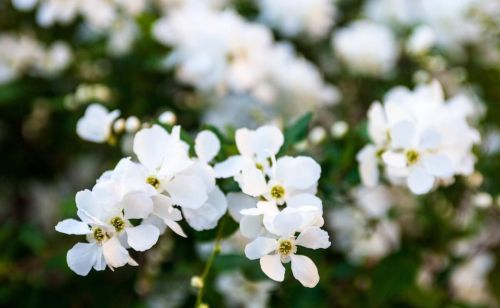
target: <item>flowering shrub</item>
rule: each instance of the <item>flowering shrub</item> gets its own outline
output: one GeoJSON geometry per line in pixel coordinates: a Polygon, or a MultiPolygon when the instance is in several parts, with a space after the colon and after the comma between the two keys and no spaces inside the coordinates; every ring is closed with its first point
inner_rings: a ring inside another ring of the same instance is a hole
{"type": "Polygon", "coordinates": [[[498,44],[500,5],[492,0],[286,0],[0,0],[0,209],[2,250],[0,254],[0,306],[140,306],[163,307],[496,307],[500,304],[499,151],[500,50],[498,44]]]}

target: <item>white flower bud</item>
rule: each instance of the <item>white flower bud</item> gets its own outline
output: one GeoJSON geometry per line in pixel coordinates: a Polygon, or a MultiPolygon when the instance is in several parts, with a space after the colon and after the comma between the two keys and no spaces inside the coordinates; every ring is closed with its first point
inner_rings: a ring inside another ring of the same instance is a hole
{"type": "Polygon", "coordinates": [[[316,126],[310,131],[309,136],[309,140],[314,144],[318,144],[322,142],[325,139],[326,135],[326,131],[323,127],[319,126],[316,126]]]}
{"type": "Polygon", "coordinates": [[[493,203],[493,199],[491,195],[485,192],[481,192],[476,194],[472,197],[472,202],[474,206],[481,208],[486,208],[490,207],[493,203]]]}
{"type": "Polygon", "coordinates": [[[176,114],[171,111],[166,111],[161,114],[158,119],[160,123],[167,125],[174,125],[176,122],[176,114]]]}
{"type": "Polygon", "coordinates": [[[193,276],[191,279],[191,286],[198,289],[203,288],[204,284],[203,280],[198,276],[193,276]]]}
{"type": "Polygon", "coordinates": [[[337,121],[331,126],[331,130],[330,131],[333,137],[339,139],[345,136],[346,133],[348,132],[349,128],[348,124],[344,121],[337,121]]]}
{"type": "Polygon", "coordinates": [[[115,133],[119,133],[118,134],[123,132],[125,128],[125,120],[123,118],[119,118],[114,122],[113,129],[115,133]]]}
{"type": "Polygon", "coordinates": [[[131,116],[129,117],[128,117],[125,123],[125,128],[128,133],[133,133],[137,131],[140,127],[141,124],[139,120],[136,116],[131,116]]]}

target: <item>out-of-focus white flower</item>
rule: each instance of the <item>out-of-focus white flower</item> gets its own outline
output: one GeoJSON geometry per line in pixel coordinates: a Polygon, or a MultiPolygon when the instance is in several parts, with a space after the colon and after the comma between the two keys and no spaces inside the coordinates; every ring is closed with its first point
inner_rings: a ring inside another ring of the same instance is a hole
{"type": "Polygon", "coordinates": [[[22,11],[28,11],[32,9],[37,4],[38,0],[12,0],[12,3],[15,8],[22,11]]]}
{"type": "Polygon", "coordinates": [[[176,114],[171,111],[165,111],[158,117],[158,121],[163,124],[168,125],[174,125],[176,122],[176,114]]]}
{"type": "Polygon", "coordinates": [[[247,279],[238,271],[231,272],[223,273],[218,276],[216,283],[217,290],[224,295],[224,299],[230,307],[259,308],[266,307],[272,291],[277,288],[277,284],[275,282],[267,281],[251,281],[247,279]]]}
{"type": "Polygon", "coordinates": [[[331,127],[330,132],[333,137],[339,139],[345,136],[347,133],[349,129],[349,125],[344,121],[336,121],[331,127]]]}
{"type": "Polygon", "coordinates": [[[424,53],[428,51],[435,43],[436,39],[434,32],[428,25],[422,25],[414,29],[410,37],[407,42],[406,46],[406,50],[411,54],[415,55],[419,55],[424,53]]]}
{"type": "Polygon", "coordinates": [[[120,118],[116,120],[113,125],[113,131],[118,134],[123,132],[125,129],[125,120],[122,118],[120,118]]]}
{"type": "Polygon", "coordinates": [[[369,110],[369,119],[368,130],[373,143],[366,146],[358,154],[357,158],[360,163],[360,172],[364,185],[373,186],[378,182],[378,164],[382,163],[389,178],[394,183],[405,182],[412,192],[419,194],[427,193],[437,184],[448,182],[455,175],[468,175],[474,171],[475,158],[472,152],[473,145],[478,143],[480,139],[479,133],[469,125],[468,120],[471,114],[471,104],[455,98],[445,102],[440,84],[436,81],[428,85],[419,86],[412,92],[405,88],[398,87],[390,91],[386,96],[384,105],[375,102],[369,110]]]}
{"type": "Polygon", "coordinates": [[[68,24],[73,21],[78,13],[80,2],[79,0],[48,0],[44,1],[41,1],[39,7],[37,11],[36,19],[38,24],[42,27],[49,27],[56,23],[64,24],[64,25],[68,24]]]}
{"type": "Polygon", "coordinates": [[[373,76],[386,75],[390,73],[395,65],[398,58],[399,48],[395,37],[391,29],[382,24],[378,24],[368,20],[358,20],[345,27],[335,32],[332,39],[332,43],[337,57],[346,65],[348,69],[354,73],[373,76]]]}
{"type": "Polygon", "coordinates": [[[270,26],[276,28],[285,35],[293,37],[301,34],[305,34],[315,38],[320,38],[325,36],[333,25],[335,14],[335,9],[333,1],[325,0],[260,0],[258,3],[260,10],[260,19],[270,26]]]}
{"type": "Polygon", "coordinates": [[[486,208],[490,207],[493,203],[493,198],[489,193],[485,192],[481,192],[476,194],[472,197],[472,203],[477,207],[482,208],[486,208]]]}
{"type": "Polygon", "coordinates": [[[280,109],[285,113],[295,115],[302,111],[325,104],[334,103],[337,97],[332,87],[326,84],[317,69],[309,62],[298,56],[290,45],[274,43],[269,29],[259,24],[247,22],[232,10],[217,11],[200,2],[188,2],[184,5],[171,11],[167,16],[157,21],[153,27],[153,36],[161,43],[174,49],[165,62],[167,67],[175,67],[178,79],[199,89],[219,97],[228,93],[247,94],[268,104],[286,102],[288,106],[280,109]],[[195,24],[204,24],[206,27],[196,27],[195,24]]]}
{"type": "Polygon", "coordinates": [[[370,19],[380,23],[395,25],[408,25],[416,22],[419,12],[419,4],[417,1],[409,0],[367,0],[363,9],[363,14],[370,19]]]}
{"type": "Polygon", "coordinates": [[[310,141],[314,144],[318,144],[322,142],[326,137],[326,131],[323,127],[319,126],[315,126],[310,132],[308,137],[310,141]]]}
{"type": "Polygon", "coordinates": [[[255,130],[250,130],[246,128],[237,129],[235,136],[237,147],[241,155],[232,156],[223,162],[217,164],[213,167],[218,177],[225,178],[234,176],[240,173],[241,170],[247,166],[253,166],[260,170],[267,170],[270,166],[270,159],[276,155],[284,142],[284,138],[282,133],[276,126],[262,126],[255,130]]]}
{"type": "Polygon", "coordinates": [[[83,117],[78,120],[77,125],[77,133],[82,139],[93,142],[100,143],[106,142],[110,138],[112,131],[112,125],[114,120],[118,118],[120,114],[120,110],[116,110],[109,112],[104,106],[95,103],[88,106],[83,117]]]}
{"type": "Polygon", "coordinates": [[[492,303],[491,296],[488,289],[487,278],[488,273],[492,270],[495,261],[491,254],[484,252],[474,256],[458,267],[452,272],[450,280],[450,286],[452,294],[456,298],[471,304],[480,305],[488,305],[488,303],[492,303]]]}
{"type": "Polygon", "coordinates": [[[316,267],[312,260],[305,256],[296,254],[298,246],[306,247],[311,249],[328,248],[330,244],[328,233],[318,227],[309,227],[299,230],[303,217],[296,213],[290,213],[282,212],[275,217],[274,222],[274,229],[276,233],[265,236],[258,237],[245,247],[245,254],[250,260],[260,259],[260,264],[263,271],[268,277],[276,281],[284,281],[285,267],[281,264],[291,262],[291,266],[293,275],[303,286],[311,288],[315,286],[319,281],[319,275],[316,267]],[[294,234],[300,232],[298,236],[294,234]]]}

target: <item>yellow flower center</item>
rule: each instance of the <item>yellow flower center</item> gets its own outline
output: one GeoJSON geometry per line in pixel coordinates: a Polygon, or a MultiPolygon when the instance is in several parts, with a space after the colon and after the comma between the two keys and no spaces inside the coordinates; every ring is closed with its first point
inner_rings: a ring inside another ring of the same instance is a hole
{"type": "Polygon", "coordinates": [[[280,242],[278,250],[281,255],[288,255],[292,252],[293,246],[293,244],[288,240],[284,240],[280,242]]]}
{"type": "Polygon", "coordinates": [[[119,217],[115,217],[111,219],[110,224],[115,228],[116,232],[121,232],[125,227],[125,223],[123,219],[119,217]]]}
{"type": "Polygon", "coordinates": [[[258,170],[263,171],[264,170],[264,166],[260,163],[256,163],[256,165],[255,165],[258,170]]]}
{"type": "Polygon", "coordinates": [[[283,186],[279,185],[276,185],[271,188],[271,192],[270,193],[272,198],[275,199],[281,199],[283,198],[285,194],[285,190],[283,186]]]}
{"type": "Polygon", "coordinates": [[[106,236],[104,232],[101,228],[95,228],[93,231],[93,237],[94,237],[96,241],[101,242],[105,237],[106,236]]]}
{"type": "Polygon", "coordinates": [[[156,189],[158,189],[160,185],[160,183],[159,179],[153,176],[149,176],[146,180],[146,182],[152,186],[156,189]]]}
{"type": "Polygon", "coordinates": [[[406,158],[408,165],[412,165],[418,162],[420,158],[420,155],[417,151],[413,150],[408,150],[406,153],[406,158]]]}

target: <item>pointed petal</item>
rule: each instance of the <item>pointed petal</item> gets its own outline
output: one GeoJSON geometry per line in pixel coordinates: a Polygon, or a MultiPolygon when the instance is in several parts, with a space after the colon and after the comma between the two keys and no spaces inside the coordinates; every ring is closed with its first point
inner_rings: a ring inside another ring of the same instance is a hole
{"type": "Polygon", "coordinates": [[[311,288],[315,287],[319,281],[319,276],[317,268],[313,261],[309,258],[305,256],[299,255],[291,255],[291,266],[293,275],[303,286],[311,288]]]}
{"type": "Polygon", "coordinates": [[[61,221],[56,225],[55,230],[62,233],[76,235],[82,235],[91,233],[91,231],[87,223],[82,222],[74,219],[68,219],[61,221]]]}
{"type": "Polygon", "coordinates": [[[97,261],[97,251],[98,243],[77,243],[68,251],[67,256],[67,261],[69,268],[77,274],[82,276],[86,276],[90,271],[94,265],[97,261]]]}
{"type": "Polygon", "coordinates": [[[314,249],[324,248],[323,249],[330,247],[331,244],[329,240],[329,236],[327,232],[323,230],[318,227],[310,227],[301,232],[295,241],[296,245],[299,245],[307,248],[314,249]]]}
{"type": "Polygon", "coordinates": [[[135,227],[130,228],[126,228],[128,243],[134,250],[139,251],[144,251],[150,249],[157,242],[159,235],[159,229],[151,225],[140,225],[135,227]]]}
{"type": "Polygon", "coordinates": [[[277,255],[268,255],[264,256],[260,259],[260,263],[262,271],[270,278],[273,280],[281,282],[284,280],[285,271],[285,267],[282,264],[279,255],[275,254],[277,255]]]}
{"type": "Polygon", "coordinates": [[[166,222],[165,220],[166,225],[175,233],[183,237],[187,238],[187,236],[180,225],[176,222],[171,220],[167,220],[166,222]]]}
{"type": "Polygon", "coordinates": [[[211,161],[218,153],[221,147],[220,142],[216,135],[212,131],[204,130],[198,134],[195,140],[195,151],[198,158],[202,161],[207,163],[211,161]]]}

